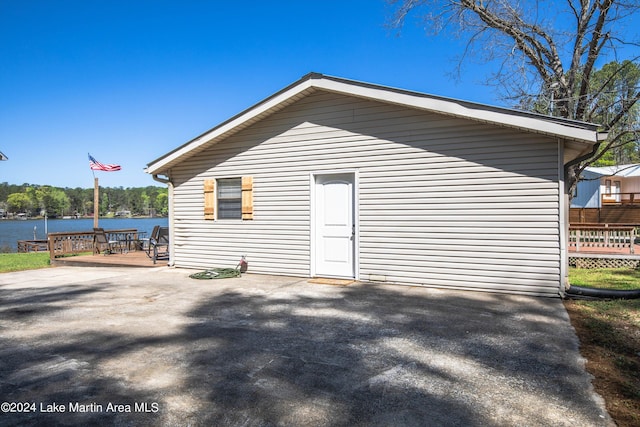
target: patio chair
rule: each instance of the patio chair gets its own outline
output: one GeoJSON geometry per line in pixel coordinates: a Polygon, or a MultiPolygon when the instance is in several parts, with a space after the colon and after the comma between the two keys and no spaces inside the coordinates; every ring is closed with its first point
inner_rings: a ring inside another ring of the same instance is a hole
{"type": "Polygon", "coordinates": [[[145,249],[146,249],[147,257],[152,258],[153,247],[151,242],[156,241],[158,240],[158,236],[160,228],[160,225],[155,225],[148,239],[147,245],[145,249]]]}
{"type": "MultiPolygon", "coordinates": [[[[155,265],[158,259],[169,259],[169,231],[168,227],[158,227],[157,234],[150,238],[150,249],[153,253],[152,259],[155,265]]],[[[154,232],[156,231],[154,227],[154,232]]]]}
{"type": "Polygon", "coordinates": [[[103,228],[94,228],[94,253],[99,254],[102,252],[103,255],[110,254],[114,253],[116,248],[120,249],[120,242],[117,240],[109,240],[103,228]],[[106,247],[106,249],[102,249],[106,247]]]}

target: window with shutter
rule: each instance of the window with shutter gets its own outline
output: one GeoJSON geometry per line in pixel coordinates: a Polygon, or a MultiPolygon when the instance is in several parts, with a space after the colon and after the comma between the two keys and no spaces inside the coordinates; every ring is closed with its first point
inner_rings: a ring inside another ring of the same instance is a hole
{"type": "Polygon", "coordinates": [[[238,219],[249,220],[253,219],[253,179],[250,175],[239,178],[226,178],[214,180],[204,180],[205,209],[205,219],[238,219]]]}

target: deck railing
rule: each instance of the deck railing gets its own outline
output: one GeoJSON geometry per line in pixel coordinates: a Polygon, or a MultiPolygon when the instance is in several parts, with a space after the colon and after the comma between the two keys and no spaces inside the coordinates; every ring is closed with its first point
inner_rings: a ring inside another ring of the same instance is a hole
{"type": "Polygon", "coordinates": [[[36,252],[44,252],[48,251],[48,240],[17,240],[17,248],[19,253],[36,252]]]}
{"type": "Polygon", "coordinates": [[[48,233],[48,244],[51,259],[66,255],[93,251],[94,245],[94,231],[87,231],[85,232],[62,232],[48,233]]]}
{"type": "Polygon", "coordinates": [[[569,248],[573,247],[577,253],[583,248],[620,249],[629,249],[629,253],[634,253],[634,246],[636,235],[635,227],[603,224],[605,225],[571,225],[569,228],[569,248]]]}
{"type": "MultiPolygon", "coordinates": [[[[95,235],[93,231],[82,231],[78,232],[57,232],[48,234],[48,246],[51,259],[62,256],[94,251],[95,243],[95,235]]],[[[122,242],[122,247],[128,250],[135,249],[137,245],[133,243],[138,241],[138,231],[135,229],[122,229],[118,230],[104,230],[109,240],[114,240],[122,242]]]]}
{"type": "Polygon", "coordinates": [[[601,201],[603,205],[629,205],[640,204],[640,192],[623,192],[619,193],[605,193],[601,195],[601,201]]]}

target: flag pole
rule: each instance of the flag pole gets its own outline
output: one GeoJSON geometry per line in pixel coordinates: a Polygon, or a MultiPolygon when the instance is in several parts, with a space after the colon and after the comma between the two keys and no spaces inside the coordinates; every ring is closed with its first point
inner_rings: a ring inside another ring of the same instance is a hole
{"type": "Polygon", "coordinates": [[[94,223],[94,228],[98,228],[99,208],[99,185],[98,178],[96,178],[94,173],[94,220],[93,225],[94,223]]]}
{"type": "Polygon", "coordinates": [[[121,166],[116,164],[103,164],[95,160],[88,152],[88,157],[90,165],[94,178],[94,228],[98,228],[99,210],[99,184],[98,179],[95,175],[94,170],[106,171],[108,172],[121,170],[121,166]]]}
{"type": "Polygon", "coordinates": [[[94,192],[93,215],[94,219],[93,223],[93,227],[96,228],[98,227],[99,211],[99,186],[98,179],[95,174],[95,172],[92,165],[95,160],[91,157],[90,153],[88,153],[89,163],[90,161],[90,167],[92,174],[94,178],[94,192]]]}

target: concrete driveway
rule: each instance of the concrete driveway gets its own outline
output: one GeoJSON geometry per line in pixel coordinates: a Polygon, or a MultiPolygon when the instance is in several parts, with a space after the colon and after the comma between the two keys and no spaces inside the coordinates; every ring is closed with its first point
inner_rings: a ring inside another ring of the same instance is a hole
{"type": "Polygon", "coordinates": [[[599,397],[594,394],[578,350],[578,342],[560,300],[407,287],[360,284],[337,286],[307,283],[307,279],[253,275],[221,280],[198,280],[187,278],[191,271],[165,268],[152,269],[61,267],[27,272],[0,274],[0,402],[0,425],[51,425],[354,426],[603,426],[612,424],[599,397]]]}

